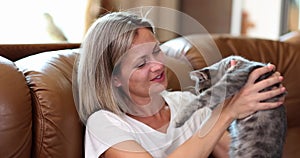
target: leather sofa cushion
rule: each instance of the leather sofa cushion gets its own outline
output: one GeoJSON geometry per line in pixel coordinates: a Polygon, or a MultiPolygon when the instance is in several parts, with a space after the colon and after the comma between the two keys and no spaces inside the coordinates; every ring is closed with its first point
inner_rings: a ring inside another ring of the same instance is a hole
{"type": "Polygon", "coordinates": [[[83,157],[83,126],[80,120],[74,105],[72,89],[72,76],[73,64],[77,55],[77,49],[71,50],[62,50],[42,53],[24,58],[15,62],[18,67],[22,70],[28,83],[29,88],[32,93],[33,105],[33,146],[32,157],[60,157],[69,158],[83,157]]]}
{"type": "Polygon", "coordinates": [[[0,113],[1,118],[0,121],[0,136],[1,140],[0,147],[1,151],[0,155],[7,157],[15,157],[26,158],[30,157],[31,153],[32,135],[32,118],[31,97],[30,93],[23,75],[14,64],[14,63],[7,59],[0,56],[0,102],[1,100],[0,113]]]}

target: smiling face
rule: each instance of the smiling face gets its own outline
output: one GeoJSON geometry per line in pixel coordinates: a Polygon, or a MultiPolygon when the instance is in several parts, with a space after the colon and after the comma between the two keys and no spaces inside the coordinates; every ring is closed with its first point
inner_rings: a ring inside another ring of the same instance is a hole
{"type": "Polygon", "coordinates": [[[165,67],[163,63],[163,54],[160,49],[159,44],[152,32],[145,28],[141,28],[137,30],[137,34],[132,44],[131,48],[122,59],[120,67],[121,67],[120,72],[114,79],[115,86],[120,88],[130,97],[132,101],[139,105],[143,105],[148,104],[151,100],[150,96],[157,94],[167,88],[167,81],[166,76],[165,67]]]}

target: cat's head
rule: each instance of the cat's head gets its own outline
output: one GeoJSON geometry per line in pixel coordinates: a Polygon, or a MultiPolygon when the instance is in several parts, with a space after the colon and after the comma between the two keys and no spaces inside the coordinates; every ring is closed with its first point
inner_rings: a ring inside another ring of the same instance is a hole
{"type": "Polygon", "coordinates": [[[244,67],[249,66],[250,61],[246,59],[239,56],[230,56],[226,58],[225,58],[218,62],[210,66],[206,67],[202,69],[196,70],[190,72],[190,78],[195,81],[195,90],[197,94],[198,94],[214,85],[215,84],[223,77],[225,73],[231,73],[237,70],[242,70],[244,67]]]}
{"type": "Polygon", "coordinates": [[[195,81],[195,85],[194,89],[196,94],[199,94],[217,83],[222,77],[229,68],[225,65],[222,65],[225,63],[218,63],[202,69],[195,70],[190,72],[190,78],[195,81]]]}

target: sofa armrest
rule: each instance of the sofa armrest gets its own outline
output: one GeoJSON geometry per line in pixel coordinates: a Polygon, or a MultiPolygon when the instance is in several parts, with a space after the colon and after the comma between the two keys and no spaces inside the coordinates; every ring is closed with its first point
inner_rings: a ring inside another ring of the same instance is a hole
{"type": "Polygon", "coordinates": [[[13,62],[5,58],[0,57],[0,155],[7,157],[15,157],[26,158],[31,157],[32,133],[32,119],[31,96],[29,90],[26,83],[24,75],[18,69],[13,62]]]}

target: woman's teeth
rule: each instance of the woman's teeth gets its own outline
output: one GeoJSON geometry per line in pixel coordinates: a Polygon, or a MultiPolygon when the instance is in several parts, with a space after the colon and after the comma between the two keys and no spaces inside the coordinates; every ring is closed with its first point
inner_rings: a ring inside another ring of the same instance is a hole
{"type": "Polygon", "coordinates": [[[155,78],[158,79],[159,79],[163,76],[161,75],[160,75],[155,78]]]}

